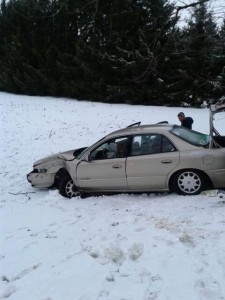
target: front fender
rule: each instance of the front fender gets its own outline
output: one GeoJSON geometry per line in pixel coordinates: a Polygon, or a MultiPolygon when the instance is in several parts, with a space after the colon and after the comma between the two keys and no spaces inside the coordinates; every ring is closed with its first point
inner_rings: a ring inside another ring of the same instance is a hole
{"type": "Polygon", "coordinates": [[[74,182],[74,183],[78,188],[77,177],[77,168],[78,164],[82,161],[75,159],[72,161],[65,161],[65,168],[74,182]]]}

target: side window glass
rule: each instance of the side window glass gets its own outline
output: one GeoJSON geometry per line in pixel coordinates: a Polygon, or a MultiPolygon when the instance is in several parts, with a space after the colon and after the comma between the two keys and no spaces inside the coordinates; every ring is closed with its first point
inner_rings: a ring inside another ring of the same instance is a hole
{"type": "Polygon", "coordinates": [[[161,143],[162,137],[161,135],[153,134],[148,134],[144,135],[138,135],[133,137],[131,145],[131,150],[130,155],[133,156],[144,155],[157,153],[161,152],[161,143]]]}
{"type": "Polygon", "coordinates": [[[122,158],[127,156],[128,141],[128,137],[123,137],[115,139],[115,142],[117,146],[117,152],[116,157],[118,158],[122,158]]]}
{"type": "Polygon", "coordinates": [[[165,137],[163,137],[162,142],[162,151],[163,153],[167,152],[171,152],[176,151],[176,149],[172,143],[165,137]]]}
{"type": "Polygon", "coordinates": [[[152,154],[175,151],[176,150],[172,143],[165,137],[159,134],[149,134],[147,135],[141,135],[133,136],[133,138],[131,144],[131,148],[130,155],[133,156],[145,155],[152,154]]]}
{"type": "Polygon", "coordinates": [[[132,140],[131,147],[131,151],[130,155],[133,156],[137,156],[141,154],[141,136],[134,136],[132,140]]]}
{"type": "Polygon", "coordinates": [[[152,135],[151,138],[150,153],[151,154],[159,153],[161,152],[162,140],[162,136],[160,135],[152,135]]]}
{"type": "Polygon", "coordinates": [[[91,152],[90,156],[92,160],[100,160],[107,159],[107,153],[110,152],[110,151],[108,143],[103,143],[94,150],[91,152]]]}
{"type": "Polygon", "coordinates": [[[129,137],[120,137],[122,138],[117,138],[109,140],[106,142],[105,142],[92,151],[90,154],[91,159],[94,160],[110,159],[119,158],[125,157],[127,152],[128,138],[129,137]]]}
{"type": "Polygon", "coordinates": [[[151,150],[151,135],[142,135],[141,138],[140,151],[140,155],[150,154],[151,150]]]}

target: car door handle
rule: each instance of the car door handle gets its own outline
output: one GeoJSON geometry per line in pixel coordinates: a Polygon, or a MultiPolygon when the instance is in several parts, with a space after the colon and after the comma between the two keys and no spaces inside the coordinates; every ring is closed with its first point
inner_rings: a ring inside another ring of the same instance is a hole
{"type": "Polygon", "coordinates": [[[172,160],[168,159],[166,160],[162,160],[161,163],[166,164],[172,163],[172,160]]]}
{"type": "Polygon", "coordinates": [[[111,166],[113,167],[112,168],[118,169],[123,167],[121,166],[123,165],[116,164],[111,166]]]}

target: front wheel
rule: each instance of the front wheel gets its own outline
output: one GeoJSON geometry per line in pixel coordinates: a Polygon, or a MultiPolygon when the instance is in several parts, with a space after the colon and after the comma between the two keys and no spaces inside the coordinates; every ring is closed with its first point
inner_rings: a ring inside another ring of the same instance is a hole
{"type": "Polygon", "coordinates": [[[80,193],[74,183],[70,176],[71,175],[66,174],[62,179],[60,182],[59,187],[59,192],[63,197],[70,198],[80,196],[80,193]]]}
{"type": "Polygon", "coordinates": [[[199,172],[194,170],[184,170],[175,174],[172,180],[171,186],[172,190],[181,195],[196,195],[200,194],[205,187],[205,183],[203,175],[199,172]]]}

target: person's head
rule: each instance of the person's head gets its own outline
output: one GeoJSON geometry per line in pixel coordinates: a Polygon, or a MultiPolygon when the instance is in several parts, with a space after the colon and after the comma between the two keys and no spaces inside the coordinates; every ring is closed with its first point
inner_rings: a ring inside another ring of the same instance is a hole
{"type": "Polygon", "coordinates": [[[185,114],[182,112],[181,112],[177,115],[180,122],[181,122],[185,120],[185,114]]]}

